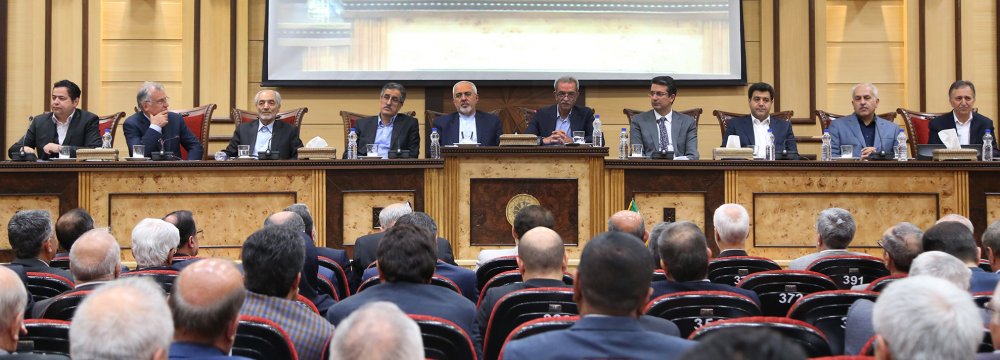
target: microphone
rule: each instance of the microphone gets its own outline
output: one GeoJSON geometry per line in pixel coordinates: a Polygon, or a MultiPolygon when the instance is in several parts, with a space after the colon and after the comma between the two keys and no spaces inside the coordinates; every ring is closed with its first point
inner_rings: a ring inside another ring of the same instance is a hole
{"type": "MultiPolygon", "coordinates": [[[[776,152],[775,156],[775,160],[798,160],[799,156],[797,149],[792,151],[788,151],[788,141],[791,140],[787,138],[783,140],[783,150],[779,153],[776,152]]],[[[793,140],[795,139],[790,139],[793,140]]]]}
{"type": "Polygon", "coordinates": [[[872,153],[867,157],[868,160],[873,161],[880,161],[891,160],[892,155],[893,151],[890,150],[887,155],[886,150],[885,142],[879,137],[878,126],[877,122],[878,118],[876,115],[874,121],[875,123],[875,144],[882,145],[880,150],[872,153]]]}
{"type": "Polygon", "coordinates": [[[179,135],[174,137],[165,139],[159,139],[160,149],[158,152],[151,152],[151,160],[155,161],[174,160],[180,160],[179,157],[175,156],[173,152],[169,152],[164,150],[166,144],[173,140],[179,139],[179,135]]]}
{"type": "Polygon", "coordinates": [[[268,139],[267,145],[265,151],[262,153],[258,152],[257,157],[260,160],[278,160],[280,157],[280,151],[272,151],[272,146],[273,134],[272,132],[272,137],[268,139]]]}

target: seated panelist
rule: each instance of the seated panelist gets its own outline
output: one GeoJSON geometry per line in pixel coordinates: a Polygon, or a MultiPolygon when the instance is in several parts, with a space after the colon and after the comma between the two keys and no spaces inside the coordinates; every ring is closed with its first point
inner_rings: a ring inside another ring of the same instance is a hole
{"type": "Polygon", "coordinates": [[[573,142],[572,135],[574,131],[585,131],[585,142],[592,143],[592,138],[594,115],[593,110],[586,107],[576,105],[579,94],[579,80],[569,76],[565,76],[555,80],[553,93],[557,104],[539,109],[534,115],[525,132],[527,134],[532,134],[541,138],[543,145],[559,145],[573,142]]]}
{"type": "Polygon", "coordinates": [[[677,89],[674,79],[669,76],[659,76],[652,79],[649,93],[652,110],[635,115],[631,118],[630,144],[641,144],[643,148],[643,156],[650,157],[654,151],[674,152],[674,159],[695,160],[699,158],[697,142],[697,123],[693,117],[672,110],[672,105],[676,99],[677,89]]]}
{"type": "Polygon", "coordinates": [[[155,82],[145,82],[138,91],[136,98],[139,111],[126,119],[123,128],[130,155],[136,157],[146,157],[154,152],[165,151],[180,156],[180,145],[187,150],[187,160],[199,160],[203,158],[204,150],[202,145],[188,127],[180,114],[168,112],[169,100],[166,94],[163,85],[155,82]],[[145,154],[132,154],[132,145],[144,145],[145,154]]]}
{"type": "Polygon", "coordinates": [[[33,117],[25,135],[9,149],[9,155],[22,153],[35,155],[42,160],[58,157],[61,145],[71,147],[70,157],[76,157],[76,149],[81,148],[99,148],[102,143],[99,131],[99,120],[97,115],[77,108],[80,102],[81,90],[76,84],[68,80],[60,80],[53,85],[50,100],[51,111],[33,117]]]}
{"type": "Polygon", "coordinates": [[[499,117],[490,113],[477,111],[476,106],[479,100],[477,88],[471,81],[460,81],[453,86],[453,101],[457,111],[434,119],[433,126],[439,130],[441,145],[452,145],[460,142],[469,143],[477,143],[481,146],[498,146],[500,136],[503,130],[499,117]]]}
{"type": "Polygon", "coordinates": [[[751,115],[730,119],[727,124],[725,134],[722,139],[722,146],[725,147],[730,136],[735,135],[739,137],[741,146],[754,148],[754,158],[765,158],[764,147],[768,140],[767,133],[769,128],[774,136],[774,145],[775,153],[779,154],[786,150],[790,153],[797,154],[797,145],[790,121],[770,117],[774,96],[774,89],[771,85],[762,82],[753,84],[749,87],[748,96],[751,115]]]}
{"type": "Polygon", "coordinates": [[[828,129],[831,136],[831,152],[834,157],[841,157],[841,145],[853,145],[853,157],[866,158],[873,153],[883,151],[887,154],[893,153],[898,143],[896,139],[901,128],[891,121],[876,117],[875,111],[879,103],[878,91],[874,84],[856,84],[852,90],[852,105],[854,109],[853,114],[831,121],[828,129]]]}
{"type": "Polygon", "coordinates": [[[278,153],[278,159],[294,159],[297,155],[297,149],[304,146],[299,136],[299,127],[280,121],[275,121],[280,110],[281,102],[281,94],[274,90],[261,90],[256,94],[254,99],[258,112],[258,119],[238,125],[228,146],[224,151],[232,158],[238,156],[238,145],[250,145],[250,155],[256,157],[267,152],[278,153]]]}
{"type": "MultiPolygon", "coordinates": [[[[358,119],[355,128],[358,138],[358,156],[377,155],[385,159],[390,157],[390,152],[395,157],[418,158],[420,146],[420,138],[418,122],[415,118],[398,113],[406,99],[406,89],[400,84],[392,82],[383,85],[380,97],[380,106],[379,115],[358,119]],[[367,154],[367,144],[377,144],[377,154],[367,154]]],[[[343,157],[347,156],[346,150],[343,157]]]]}

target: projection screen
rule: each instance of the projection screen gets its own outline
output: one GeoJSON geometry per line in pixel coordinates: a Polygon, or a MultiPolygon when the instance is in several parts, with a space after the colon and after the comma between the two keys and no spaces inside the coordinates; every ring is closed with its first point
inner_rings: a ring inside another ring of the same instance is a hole
{"type": "Polygon", "coordinates": [[[462,79],[484,81],[518,82],[547,81],[568,74],[583,80],[628,84],[639,81],[646,82],[653,76],[670,75],[679,80],[717,84],[745,84],[745,50],[743,45],[741,0],[577,0],[570,1],[407,0],[268,0],[263,69],[263,86],[347,86],[391,80],[413,84],[462,79]]]}

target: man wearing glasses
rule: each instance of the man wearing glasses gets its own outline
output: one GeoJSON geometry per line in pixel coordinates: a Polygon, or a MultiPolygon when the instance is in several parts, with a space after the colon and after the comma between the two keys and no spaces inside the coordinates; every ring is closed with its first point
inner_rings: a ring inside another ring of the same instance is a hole
{"type": "MultiPolygon", "coordinates": [[[[419,157],[420,139],[418,122],[415,118],[399,113],[406,98],[406,89],[400,84],[391,82],[384,85],[381,89],[379,115],[359,119],[355,125],[356,132],[358,136],[358,154],[362,156],[377,155],[384,159],[389,158],[415,158],[419,157]],[[367,154],[368,144],[376,144],[377,154],[367,154]]],[[[343,156],[347,156],[346,150],[343,156]]]]}
{"type": "Polygon", "coordinates": [[[453,102],[457,111],[434,119],[433,123],[441,135],[441,145],[451,145],[457,143],[477,143],[481,146],[498,146],[500,136],[503,130],[499,117],[488,112],[479,112],[475,109],[479,99],[477,88],[471,81],[460,81],[453,86],[453,102]]]}
{"type": "Polygon", "coordinates": [[[652,79],[649,93],[652,106],[652,110],[636,115],[631,120],[630,144],[642,144],[644,156],[649,157],[655,152],[674,153],[674,160],[695,160],[699,158],[697,142],[697,123],[693,117],[677,112],[672,111],[672,106],[676,98],[677,90],[673,77],[667,76],[659,76],[652,79]]]}
{"type": "Polygon", "coordinates": [[[137,94],[137,107],[139,111],[126,119],[123,128],[130,155],[134,157],[146,157],[151,153],[161,151],[171,152],[176,155],[180,155],[180,145],[187,150],[187,160],[202,160],[204,149],[199,141],[186,125],[182,117],[178,113],[169,112],[169,98],[166,94],[162,84],[154,82],[145,82],[140,88],[137,94]],[[144,145],[145,154],[132,154],[133,145],[144,145]]]}
{"type": "Polygon", "coordinates": [[[533,134],[540,137],[543,145],[559,145],[573,142],[572,135],[574,131],[585,131],[585,142],[591,143],[594,118],[594,113],[592,109],[576,105],[579,94],[579,80],[569,76],[564,76],[554,81],[554,93],[556,104],[538,110],[533,117],[525,132],[527,134],[533,134]]]}

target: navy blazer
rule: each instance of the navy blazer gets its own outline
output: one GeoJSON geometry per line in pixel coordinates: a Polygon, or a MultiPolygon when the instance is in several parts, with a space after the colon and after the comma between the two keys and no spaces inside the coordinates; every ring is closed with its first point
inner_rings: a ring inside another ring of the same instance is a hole
{"type": "MultiPolygon", "coordinates": [[[[476,123],[476,136],[480,146],[498,146],[500,136],[503,130],[501,121],[497,116],[487,112],[480,111],[476,111],[475,115],[476,123]]],[[[458,111],[439,117],[433,120],[433,126],[438,129],[440,136],[441,134],[440,142],[442,146],[458,143],[460,139],[459,133],[460,129],[459,115],[458,111]]]]}
{"type": "Polygon", "coordinates": [[[137,112],[126,119],[123,128],[130,156],[135,156],[132,152],[132,145],[145,145],[145,152],[143,156],[148,157],[151,153],[160,151],[161,147],[160,140],[163,140],[163,151],[173,152],[176,156],[180,156],[180,145],[187,150],[187,160],[202,160],[204,152],[201,142],[197,138],[189,129],[180,114],[168,112],[168,120],[161,133],[154,130],[150,131],[150,120],[141,112],[137,112]]]}
{"type": "MultiPolygon", "coordinates": [[[[997,148],[997,135],[992,120],[978,113],[973,113],[972,122],[970,126],[970,144],[982,144],[982,139],[987,129],[991,131],[993,138],[993,146],[994,154],[1000,154],[1000,149],[997,148]]],[[[931,120],[929,127],[929,135],[928,144],[943,144],[937,132],[947,129],[955,129],[955,121],[954,112],[948,112],[931,120]]]]}
{"type": "Polygon", "coordinates": [[[977,266],[969,267],[971,274],[969,291],[973,293],[982,292],[993,292],[995,289],[997,284],[1000,279],[1000,274],[985,271],[977,266]]]}
{"type": "MultiPolygon", "coordinates": [[[[769,126],[775,139],[775,152],[780,153],[786,149],[791,153],[798,153],[797,148],[797,144],[790,121],[770,117],[769,126]]],[[[722,147],[725,147],[730,135],[735,135],[739,136],[741,146],[743,147],[756,145],[755,140],[753,124],[753,120],[750,115],[731,119],[728,121],[725,133],[722,139],[722,147]]]]}
{"type": "Polygon", "coordinates": [[[643,328],[638,319],[631,317],[605,316],[584,316],[568,329],[551,331],[512,341],[505,346],[502,358],[507,360],[534,359],[656,359],[668,360],[677,358],[698,343],[650,331],[643,328]]]}
{"type": "MultiPolygon", "coordinates": [[[[436,264],[434,274],[447,278],[456,284],[464,297],[475,303],[478,301],[479,293],[476,287],[477,280],[475,272],[456,265],[447,264],[439,259],[436,264]]],[[[378,271],[376,267],[371,267],[364,271],[361,281],[362,282],[378,275],[378,271]]]]}
{"type": "MultiPolygon", "coordinates": [[[[71,146],[71,157],[76,157],[76,149],[81,148],[99,148],[102,144],[101,135],[99,131],[99,119],[97,115],[77,108],[69,120],[69,126],[66,136],[60,145],[71,146]]],[[[44,160],[51,158],[40,148],[49,143],[59,143],[57,130],[53,120],[53,115],[50,111],[42,114],[34,116],[26,133],[18,144],[34,148],[38,159],[44,160]]],[[[16,144],[10,148],[11,152],[20,151],[16,144]]]]}
{"type": "MultiPolygon", "coordinates": [[[[279,120],[275,120],[272,131],[271,150],[279,152],[279,160],[294,159],[297,157],[297,149],[304,146],[299,136],[299,128],[279,120]]],[[[259,119],[238,125],[225,151],[230,158],[238,156],[238,145],[250,145],[252,154],[255,146],[260,123],[259,119]]]]}
{"type": "MultiPolygon", "coordinates": [[[[555,131],[558,114],[558,105],[553,105],[537,110],[526,130],[524,134],[532,134],[542,138],[550,136],[553,131],[555,131]]],[[[569,115],[570,131],[566,136],[573,137],[572,131],[585,131],[585,141],[591,144],[592,138],[594,115],[594,111],[586,107],[575,105],[572,109],[569,115]]]]}
{"type": "MultiPolygon", "coordinates": [[[[398,149],[409,150],[409,158],[419,158],[420,140],[418,121],[414,118],[400,113],[395,118],[389,144],[391,152],[398,149]]],[[[366,145],[374,143],[376,136],[380,119],[377,115],[360,119],[356,122],[355,127],[358,137],[358,155],[363,156],[367,155],[367,150],[366,145]]],[[[348,153],[345,151],[343,155],[345,159],[348,153]]]]}
{"type": "Polygon", "coordinates": [[[696,291],[721,291],[734,293],[746,296],[753,300],[759,307],[760,303],[758,295],[753,291],[723,284],[719,284],[713,283],[707,280],[678,282],[669,280],[660,280],[651,282],[653,293],[650,299],[651,300],[663,295],[681,292],[696,291]]]}
{"type": "Polygon", "coordinates": [[[170,345],[169,352],[169,359],[188,359],[211,360],[230,360],[234,359],[238,360],[242,359],[247,360],[251,359],[235,355],[231,357],[227,354],[215,347],[210,345],[186,342],[181,342],[175,341],[170,345]]]}

